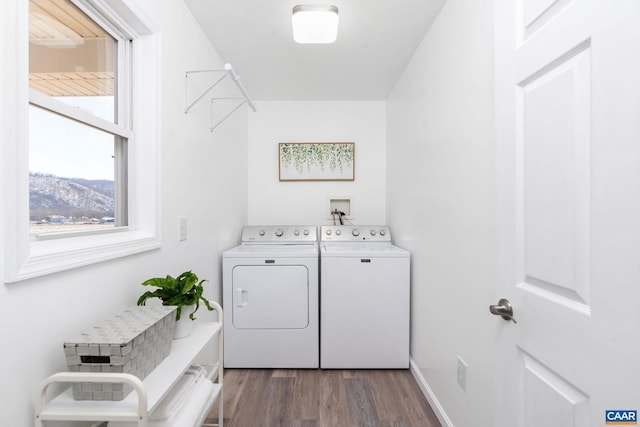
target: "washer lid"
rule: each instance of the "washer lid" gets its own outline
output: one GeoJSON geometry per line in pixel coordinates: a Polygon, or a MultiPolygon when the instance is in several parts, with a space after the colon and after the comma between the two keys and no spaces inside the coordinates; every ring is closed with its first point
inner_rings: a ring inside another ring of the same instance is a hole
{"type": "Polygon", "coordinates": [[[391,244],[377,244],[371,243],[359,244],[355,243],[351,244],[343,243],[323,243],[321,247],[321,257],[355,257],[359,258],[392,257],[410,257],[410,252],[406,250],[391,244]]]}

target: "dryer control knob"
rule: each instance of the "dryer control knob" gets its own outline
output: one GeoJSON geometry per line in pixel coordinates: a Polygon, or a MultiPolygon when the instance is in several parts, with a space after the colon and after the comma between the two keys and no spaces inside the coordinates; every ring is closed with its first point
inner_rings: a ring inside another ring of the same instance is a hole
{"type": "Polygon", "coordinates": [[[380,235],[383,236],[386,234],[386,231],[383,229],[380,230],[380,235]]]}
{"type": "Polygon", "coordinates": [[[377,230],[374,229],[370,230],[370,232],[371,236],[375,236],[376,235],[376,231],[377,230]]]}
{"type": "Polygon", "coordinates": [[[352,235],[355,236],[359,236],[360,232],[358,229],[353,229],[352,231],[352,235]]]}
{"type": "Polygon", "coordinates": [[[331,235],[332,233],[333,232],[329,229],[328,229],[325,231],[326,235],[331,235]]]}
{"type": "Polygon", "coordinates": [[[265,231],[264,230],[260,230],[259,233],[260,236],[264,236],[265,235],[265,231]]]}
{"type": "Polygon", "coordinates": [[[275,234],[277,237],[281,237],[283,234],[283,230],[281,229],[277,229],[279,230],[276,230],[275,234]]]}
{"type": "Polygon", "coordinates": [[[306,228],[303,232],[304,235],[307,236],[309,235],[309,230],[307,229],[306,228]]]}
{"type": "Polygon", "coordinates": [[[295,229],[297,230],[294,230],[294,235],[297,236],[300,234],[299,230],[295,229]]]}
{"type": "Polygon", "coordinates": [[[337,229],[339,230],[336,230],[336,235],[341,235],[341,230],[337,229]]]}

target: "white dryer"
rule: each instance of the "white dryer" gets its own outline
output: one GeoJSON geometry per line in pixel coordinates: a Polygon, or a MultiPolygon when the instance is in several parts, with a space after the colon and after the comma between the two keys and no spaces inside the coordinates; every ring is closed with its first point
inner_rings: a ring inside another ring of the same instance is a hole
{"type": "Polygon", "coordinates": [[[239,368],[319,368],[319,306],[318,270],[319,261],[317,228],[313,226],[247,226],[243,228],[241,245],[223,252],[223,299],[225,330],[224,335],[224,363],[226,367],[239,368]]]}
{"type": "Polygon", "coordinates": [[[389,226],[350,226],[322,226],[320,250],[321,264],[321,348],[320,367],[326,369],[409,369],[410,299],[410,253],[392,244],[389,226]]]}

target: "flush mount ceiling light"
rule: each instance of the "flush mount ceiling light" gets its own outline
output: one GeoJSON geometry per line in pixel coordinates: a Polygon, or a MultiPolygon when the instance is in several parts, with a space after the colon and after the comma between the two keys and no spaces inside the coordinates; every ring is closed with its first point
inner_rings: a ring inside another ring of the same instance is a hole
{"type": "Polygon", "coordinates": [[[314,44],[323,44],[335,42],[337,37],[338,19],[338,10],[336,6],[330,5],[298,5],[293,8],[292,22],[294,39],[297,43],[314,44]]]}

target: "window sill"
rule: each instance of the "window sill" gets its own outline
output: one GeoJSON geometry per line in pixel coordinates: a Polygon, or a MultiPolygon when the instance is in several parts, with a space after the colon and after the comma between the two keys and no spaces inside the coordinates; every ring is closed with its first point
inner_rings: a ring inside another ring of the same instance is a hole
{"type": "Polygon", "coordinates": [[[161,243],[156,235],[137,231],[130,231],[126,232],[86,236],[56,240],[47,240],[30,243],[30,254],[22,265],[13,274],[9,271],[5,282],[15,282],[83,266],[127,256],[159,248],[161,243]]]}

